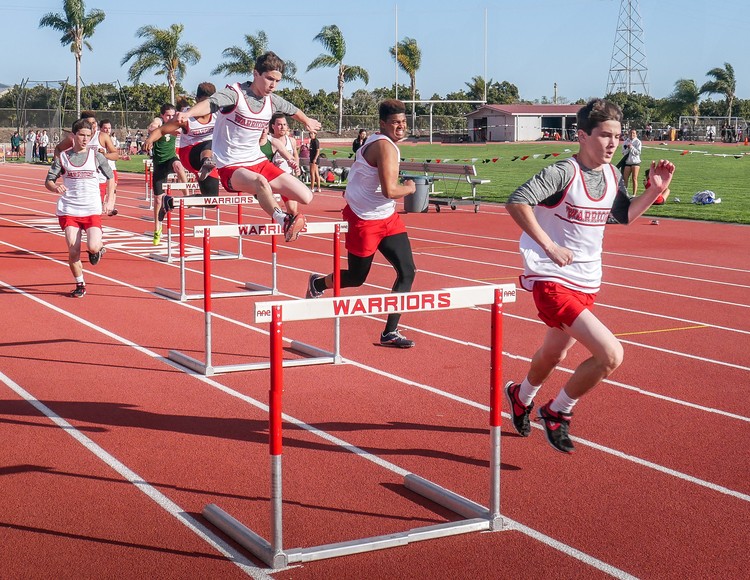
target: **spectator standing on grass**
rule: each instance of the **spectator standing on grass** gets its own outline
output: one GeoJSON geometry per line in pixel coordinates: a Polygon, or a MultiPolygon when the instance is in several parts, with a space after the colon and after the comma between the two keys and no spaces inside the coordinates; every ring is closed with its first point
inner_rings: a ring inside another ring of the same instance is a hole
{"type": "Polygon", "coordinates": [[[615,336],[591,311],[601,283],[601,260],[604,229],[610,215],[620,224],[632,223],[649,208],[660,195],[666,197],[675,166],[667,161],[652,162],[650,169],[650,186],[641,196],[629,199],[624,182],[611,162],[616,151],[621,130],[622,112],[618,105],[602,99],[593,99],[577,112],[579,151],[574,157],[560,161],[544,169],[511,194],[506,205],[508,212],[522,230],[520,247],[525,269],[520,278],[521,286],[532,293],[540,318],[548,327],[541,346],[533,356],[527,376],[521,383],[508,382],[505,387],[514,428],[524,438],[531,434],[530,417],[535,395],[576,342],[580,342],[592,355],[579,365],[555,398],[539,408],[538,414],[549,443],[557,452],[572,453],[575,449],[568,433],[572,411],[578,400],[614,371],[623,361],[623,348],[615,336]]]}
{"type": "Polygon", "coordinates": [[[29,129],[26,135],[25,140],[25,162],[30,164],[33,160],[33,157],[36,138],[35,132],[31,129],[29,129]]]}
{"type": "Polygon", "coordinates": [[[39,138],[39,160],[43,163],[47,163],[47,151],[50,141],[49,136],[47,130],[43,130],[39,138]]]}
{"type": "MultiPolygon", "coordinates": [[[[344,196],[346,204],[342,212],[344,218],[348,223],[348,231],[345,238],[348,255],[348,269],[340,271],[342,288],[358,287],[364,284],[368,276],[376,252],[379,251],[396,270],[397,277],[392,289],[394,293],[410,292],[416,272],[410,243],[405,226],[395,209],[397,200],[415,192],[416,188],[413,180],[407,179],[399,183],[400,150],[396,144],[406,138],[407,123],[405,113],[405,105],[400,101],[390,98],[379,105],[379,121],[380,131],[369,137],[363,146],[358,149],[350,173],[344,196]]],[[[402,335],[398,329],[400,312],[388,315],[385,327],[379,338],[379,345],[398,348],[411,348],[415,343],[402,335]]],[[[333,287],[333,274],[321,275],[312,273],[309,278],[306,298],[317,298],[322,296],[325,290],[333,287]]]]}
{"type": "Polygon", "coordinates": [[[625,161],[623,175],[624,182],[627,190],[629,181],[632,181],[633,187],[633,196],[637,195],[638,187],[638,179],[641,162],[642,143],[638,138],[637,130],[631,129],[628,141],[628,153],[625,161]]]}
{"type": "Polygon", "coordinates": [[[317,134],[314,130],[310,132],[309,147],[310,170],[311,184],[311,190],[321,192],[321,180],[319,164],[320,156],[321,153],[319,140],[317,138],[317,134]]]}
{"type": "Polygon", "coordinates": [[[363,145],[367,138],[367,133],[365,129],[360,129],[358,135],[354,140],[352,144],[352,150],[355,154],[359,148],[363,145]]]}
{"type": "Polygon", "coordinates": [[[89,261],[92,266],[98,264],[105,251],[102,242],[102,229],[101,214],[114,208],[114,176],[107,160],[97,149],[88,145],[95,131],[95,127],[87,119],[79,119],[72,126],[72,147],[62,151],[55,157],[45,180],[45,186],[49,191],[61,194],[56,212],[60,226],[64,233],[68,252],[68,263],[77,285],[70,294],[73,298],[82,298],[86,293],[82,262],[80,258],[82,237],[82,232],[86,231],[86,238],[89,261]],[[99,191],[98,173],[105,176],[108,184],[106,200],[103,206],[99,191]],[[61,184],[55,183],[62,176],[63,180],[61,184]]]}
{"type": "Polygon", "coordinates": [[[11,138],[11,154],[15,153],[17,159],[20,158],[21,137],[19,131],[15,131],[11,138]]]}

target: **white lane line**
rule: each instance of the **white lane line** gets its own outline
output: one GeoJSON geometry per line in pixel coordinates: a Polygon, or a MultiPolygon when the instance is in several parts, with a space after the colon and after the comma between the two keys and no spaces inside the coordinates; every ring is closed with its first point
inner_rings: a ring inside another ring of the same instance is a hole
{"type": "MultiPolygon", "coordinates": [[[[200,538],[224,556],[249,576],[258,579],[269,579],[269,576],[243,555],[193,517],[120,461],[44,404],[6,375],[0,370],[0,381],[22,398],[104,463],[200,538]]],[[[15,291],[19,291],[12,287],[6,286],[15,291]]],[[[77,320],[88,325],[81,319],[77,320]]],[[[18,292],[27,296],[24,292],[18,292]]],[[[43,302],[45,306],[51,306],[43,302]]]]}

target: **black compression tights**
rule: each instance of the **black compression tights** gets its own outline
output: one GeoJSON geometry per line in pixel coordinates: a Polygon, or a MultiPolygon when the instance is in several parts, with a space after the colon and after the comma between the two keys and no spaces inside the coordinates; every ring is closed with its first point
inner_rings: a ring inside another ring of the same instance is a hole
{"type": "MultiPolygon", "coordinates": [[[[406,233],[384,237],[377,248],[397,272],[397,277],[392,288],[392,292],[409,292],[412,287],[416,271],[409,239],[406,233]]],[[[360,287],[367,279],[375,254],[367,257],[361,257],[348,253],[348,269],[341,271],[341,288],[360,287]]],[[[401,314],[396,313],[388,316],[384,333],[396,331],[401,314]]]]}

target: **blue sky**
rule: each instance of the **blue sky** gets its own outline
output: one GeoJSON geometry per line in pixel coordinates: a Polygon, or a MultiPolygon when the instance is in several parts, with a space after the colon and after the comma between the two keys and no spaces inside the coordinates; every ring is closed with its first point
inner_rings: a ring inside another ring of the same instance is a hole
{"type": "MultiPolygon", "coordinates": [[[[393,2],[311,0],[276,2],[253,2],[232,0],[175,2],[86,0],[86,7],[103,9],[108,15],[91,40],[93,52],[85,51],[81,67],[84,83],[119,81],[126,84],[128,67],[119,65],[124,53],[141,43],[134,31],[147,24],[165,28],[174,23],[185,24],[184,40],[195,44],[202,54],[201,62],[190,69],[182,84],[191,92],[199,82],[210,80],[218,86],[240,79],[211,76],[210,71],[222,60],[221,51],[231,45],[244,46],[244,35],[265,30],[272,50],[297,64],[303,84],[313,92],[337,90],[334,68],[305,72],[307,65],[324,49],[312,39],[324,25],[338,24],[347,42],[346,64],[363,66],[371,75],[368,87],[361,82],[346,84],[346,96],[359,88],[392,86],[397,72],[387,49],[405,36],[415,38],[422,51],[422,65],[416,77],[422,99],[462,89],[472,77],[485,75],[485,8],[487,12],[487,78],[498,81],[506,80],[518,86],[522,99],[552,98],[555,82],[560,96],[573,100],[605,94],[621,0],[528,0],[476,2],[469,0],[400,0],[393,2]],[[205,10],[219,5],[216,14],[205,10]]],[[[750,3],[746,0],[640,0],[651,96],[667,97],[679,78],[694,79],[699,86],[708,79],[704,73],[729,61],[735,68],[738,98],[750,99],[750,3]]],[[[40,17],[47,12],[62,12],[62,0],[3,0],[0,12],[3,23],[2,43],[6,50],[0,73],[0,83],[12,85],[26,78],[33,80],[75,79],[74,57],[59,44],[59,32],[37,28],[40,17]]],[[[143,82],[163,82],[164,76],[146,75],[143,82]]],[[[408,86],[408,77],[400,71],[399,82],[408,86]]]]}

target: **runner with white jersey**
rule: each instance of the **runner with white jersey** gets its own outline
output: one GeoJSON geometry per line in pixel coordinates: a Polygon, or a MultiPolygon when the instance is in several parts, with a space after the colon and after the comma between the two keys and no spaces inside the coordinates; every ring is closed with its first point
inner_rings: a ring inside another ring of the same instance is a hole
{"type": "MultiPolygon", "coordinates": [[[[277,112],[273,114],[269,125],[272,136],[273,154],[270,159],[274,164],[288,174],[298,177],[300,173],[299,155],[295,140],[289,134],[289,126],[285,114],[277,112]]],[[[295,216],[299,211],[299,205],[296,201],[284,198],[285,205],[288,213],[295,216]]]]}
{"type": "MultiPolygon", "coordinates": [[[[396,271],[397,277],[391,291],[398,293],[411,291],[416,271],[410,243],[404,223],[396,212],[396,200],[414,193],[416,189],[414,182],[408,179],[399,184],[399,169],[400,151],[396,143],[406,137],[405,105],[400,101],[390,98],[379,105],[380,132],[371,135],[355,154],[355,160],[351,168],[344,197],[347,203],[342,213],[349,226],[346,236],[346,248],[348,252],[348,269],[340,271],[341,288],[356,287],[364,284],[369,273],[376,251],[380,251],[396,271]]],[[[385,328],[379,339],[379,345],[400,348],[414,347],[414,342],[403,336],[398,329],[401,313],[395,313],[388,316],[385,328]]],[[[317,298],[334,285],[333,274],[326,275],[310,274],[306,298],[317,298]]]]}
{"type": "MultiPolygon", "coordinates": [[[[124,155],[120,154],[120,149],[118,141],[112,132],[112,124],[110,119],[103,119],[100,124],[100,129],[97,133],[98,142],[100,133],[109,137],[114,148],[118,153],[117,160],[130,160],[129,154],[124,155]]],[[[109,165],[113,172],[115,185],[115,188],[112,200],[112,210],[107,214],[111,216],[117,215],[118,211],[115,207],[117,185],[119,180],[116,165],[116,160],[108,158],[109,165]]],[[[106,186],[107,180],[100,174],[100,192],[103,202],[106,191],[106,186]]]]}
{"type": "Polygon", "coordinates": [[[284,63],[274,52],[267,52],[256,60],[252,82],[236,83],[216,92],[209,98],[178,114],[177,119],[181,122],[191,117],[199,117],[217,112],[213,141],[213,151],[220,179],[225,189],[230,192],[244,192],[256,195],[260,205],[278,224],[282,225],[287,241],[295,240],[304,228],[306,221],[302,214],[293,215],[283,212],[274,199],[275,193],[304,204],[311,203],[313,194],[301,181],[287,174],[270,162],[260,148],[259,139],[275,111],[282,112],[301,122],[308,131],[320,129],[320,123],[308,117],[299,109],[273,92],[283,76],[284,63]]]}
{"type": "Polygon", "coordinates": [[[93,266],[98,263],[105,251],[102,244],[102,229],[101,214],[105,211],[111,211],[114,203],[114,176],[106,158],[95,149],[88,146],[95,128],[88,120],[80,119],[72,126],[72,147],[56,155],[45,180],[45,186],[49,191],[61,194],[56,211],[61,228],[64,232],[68,251],[68,263],[76,282],[76,288],[69,294],[77,299],[87,294],[80,257],[82,232],[86,231],[89,261],[93,266]],[[107,181],[107,192],[104,207],[99,194],[98,173],[103,174],[107,181]],[[60,184],[55,182],[62,176],[64,181],[60,184]]]}

